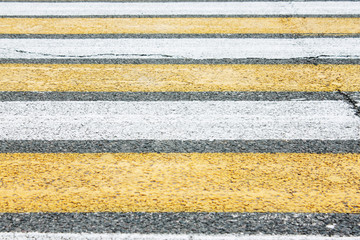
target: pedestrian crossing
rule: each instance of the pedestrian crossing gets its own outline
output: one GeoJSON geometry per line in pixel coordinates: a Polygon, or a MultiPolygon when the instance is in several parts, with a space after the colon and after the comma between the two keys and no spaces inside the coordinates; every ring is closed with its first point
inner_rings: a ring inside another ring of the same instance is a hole
{"type": "Polygon", "coordinates": [[[360,234],[360,125],[358,95],[360,91],[360,1],[208,1],[22,2],[0,2],[0,239],[308,239],[325,239],[329,236],[346,236],[355,240],[360,234]]]}

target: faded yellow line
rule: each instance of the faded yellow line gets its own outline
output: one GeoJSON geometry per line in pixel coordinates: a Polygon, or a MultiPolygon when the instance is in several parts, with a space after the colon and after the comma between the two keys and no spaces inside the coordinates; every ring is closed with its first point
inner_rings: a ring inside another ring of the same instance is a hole
{"type": "Polygon", "coordinates": [[[153,153],[85,154],[20,154],[0,154],[0,212],[97,212],[101,211],[124,212],[179,212],[183,211],[191,212],[321,212],[360,213],[360,192],[358,187],[360,179],[360,154],[287,154],[195,153],[186,154],[178,153],[161,154],[153,153]]]}
{"type": "Polygon", "coordinates": [[[121,34],[200,34],[212,34],[216,33],[223,34],[249,34],[253,33],[264,34],[318,34],[322,33],[327,34],[356,34],[360,33],[360,18],[0,18],[0,33],[3,34],[121,34]]]}
{"type": "Polygon", "coordinates": [[[0,64],[0,91],[121,91],[132,91],[136,92],[147,91],[246,91],[332,91],[336,90],[349,91],[360,91],[360,65],[285,65],[169,65],[152,64],[136,65],[88,64],[0,64]]]}

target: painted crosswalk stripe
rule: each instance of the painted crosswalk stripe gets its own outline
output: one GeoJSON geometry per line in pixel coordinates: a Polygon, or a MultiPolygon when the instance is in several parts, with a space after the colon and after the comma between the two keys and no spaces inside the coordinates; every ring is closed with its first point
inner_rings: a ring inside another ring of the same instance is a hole
{"type": "Polygon", "coordinates": [[[268,15],[277,16],[285,15],[296,16],[312,16],[320,15],[327,16],[340,15],[347,16],[360,15],[360,3],[356,1],[337,1],[295,2],[263,2],[258,2],[140,2],[136,3],[122,2],[74,2],[60,3],[38,2],[2,2],[0,5],[0,16],[16,16],[20,17],[37,16],[133,16],[215,16],[270,16],[268,15]]]}
{"type": "Polygon", "coordinates": [[[146,39],[131,38],[127,39],[0,39],[0,59],[75,59],[79,58],[84,59],[164,59],[168,60],[175,59],[197,59],[201,60],[212,59],[244,59],[248,58],[277,59],[310,58],[323,59],[360,59],[360,38],[334,38],[336,39],[322,38],[284,39],[260,39],[256,38],[234,39],[206,39],[202,38],[192,39],[146,39]]]}
{"type": "MultiPolygon", "coordinates": [[[[153,99],[160,99],[150,92],[172,92],[167,95],[173,96],[184,94],[181,92],[246,91],[285,91],[294,92],[309,91],[360,91],[360,82],[357,75],[360,71],[360,65],[355,64],[349,65],[322,64],[318,65],[308,64],[221,64],[217,65],[205,64],[112,64],[0,64],[0,77],[3,84],[0,84],[0,91],[22,91],[45,92],[40,98],[45,99],[46,92],[52,91],[57,92],[83,92],[83,97],[88,92],[111,92],[114,97],[117,92],[148,92],[153,95],[153,99]]],[[[210,92],[199,97],[194,96],[190,99],[212,99],[210,92]]],[[[239,94],[250,96],[252,92],[239,94]]],[[[76,93],[69,93],[67,99],[71,99],[71,95],[76,93]]],[[[122,99],[130,101],[131,97],[122,99]]],[[[26,93],[22,94],[17,95],[25,97],[26,93]]],[[[0,93],[0,98],[6,93],[0,93]]],[[[82,95],[78,94],[80,101],[82,95]]],[[[145,99],[139,95],[139,99],[145,99]]],[[[235,93],[231,95],[240,95],[235,93]]],[[[113,100],[122,98],[113,98],[113,100]]]]}
{"type": "Polygon", "coordinates": [[[19,18],[0,18],[0,34],[216,34],[307,34],[330,34],[334,35],[355,34],[360,34],[360,18],[327,18],[324,17],[320,18],[19,18]]]}
{"type": "Polygon", "coordinates": [[[342,101],[283,101],[279,102],[253,101],[200,101],[184,102],[178,101],[148,102],[100,102],[69,102],[38,102],[4,102],[0,103],[1,114],[0,139],[5,140],[134,140],[138,139],[159,140],[281,140],[301,139],[308,140],[314,139],[323,140],[360,140],[360,120],[348,104],[342,101]]]}
{"type": "Polygon", "coordinates": [[[358,183],[360,176],[360,154],[306,154],[214,153],[116,153],[80,154],[72,153],[62,154],[22,153],[6,154],[0,154],[2,161],[0,161],[2,185],[0,192],[0,212],[7,212],[208,212],[286,212],[359,213],[358,189],[352,187],[358,183]]]}

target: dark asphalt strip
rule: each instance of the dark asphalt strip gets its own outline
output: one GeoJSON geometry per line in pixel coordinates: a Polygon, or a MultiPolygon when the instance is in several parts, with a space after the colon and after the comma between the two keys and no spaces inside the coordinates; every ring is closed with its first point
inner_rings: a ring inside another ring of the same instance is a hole
{"type": "Polygon", "coordinates": [[[147,153],[151,152],[160,153],[192,153],[196,152],[203,153],[228,153],[232,152],[239,153],[360,153],[360,140],[202,140],[198,141],[192,140],[188,140],[184,141],[180,140],[56,140],[52,141],[40,140],[0,140],[0,153],[119,153],[123,152],[130,153],[147,153]]]}
{"type": "Polygon", "coordinates": [[[0,34],[0,39],[95,39],[93,38],[102,39],[109,39],[132,38],[143,38],[147,39],[166,38],[216,38],[286,38],[290,39],[307,38],[360,38],[360,34],[339,34],[337,33],[333,34],[329,33],[319,34],[311,34],[307,33],[303,34],[299,33],[300,34],[0,34]]]}
{"type": "Polygon", "coordinates": [[[21,91],[19,92],[5,91],[0,93],[0,102],[3,101],[292,101],[312,101],[335,100],[344,100],[344,94],[349,95],[354,95],[356,92],[283,92],[33,92],[21,91]]]}
{"type": "Polygon", "coordinates": [[[0,232],[16,232],[91,233],[136,233],[147,234],[151,233],[188,234],[256,234],[289,235],[360,236],[360,214],[312,213],[183,213],[112,213],[0,213],[0,232]]]}
{"type": "Polygon", "coordinates": [[[92,59],[86,58],[50,58],[46,59],[24,58],[16,58],[12,59],[6,58],[0,58],[0,64],[12,63],[25,64],[311,64],[315,65],[320,64],[352,64],[356,65],[360,64],[360,58],[322,58],[322,56],[317,57],[296,58],[286,59],[275,59],[253,58],[232,59],[228,58],[224,59],[205,59],[175,58],[152,59],[147,58],[141,59],[137,58],[135,59],[113,58],[92,59]]]}

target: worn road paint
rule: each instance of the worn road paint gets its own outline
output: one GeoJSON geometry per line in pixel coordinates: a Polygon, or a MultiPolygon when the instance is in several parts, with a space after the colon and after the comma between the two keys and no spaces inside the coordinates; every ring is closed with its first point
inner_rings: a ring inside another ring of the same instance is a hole
{"type": "Polygon", "coordinates": [[[0,34],[334,34],[338,35],[347,34],[356,34],[360,33],[360,18],[20,18],[0,18],[0,34]]]}
{"type": "Polygon", "coordinates": [[[233,15],[289,15],[293,16],[300,15],[343,15],[360,14],[360,2],[348,1],[317,1],[315,2],[150,2],[144,3],[98,2],[75,2],[59,3],[33,2],[29,3],[9,2],[2,2],[0,5],[0,16],[89,16],[93,15],[98,16],[109,16],[113,15],[117,16],[126,15],[124,16],[161,15],[233,15]]]}
{"type": "Polygon", "coordinates": [[[162,153],[74,154],[22,154],[18,153],[10,154],[0,154],[0,162],[2,186],[0,190],[0,212],[184,212],[291,212],[360,213],[360,194],[356,186],[360,179],[360,154],[260,154],[216,153],[210,154],[192,153],[188,154],[162,153]]]}
{"type": "Polygon", "coordinates": [[[295,139],[312,140],[360,140],[360,119],[355,115],[355,111],[345,101],[283,101],[279,102],[269,101],[176,101],[130,102],[120,101],[114,102],[104,101],[86,102],[78,101],[61,101],[53,102],[49,101],[22,102],[0,102],[0,140],[135,140],[139,139],[160,140],[287,140],[295,139]]]}
{"type": "Polygon", "coordinates": [[[145,64],[138,65],[128,64],[119,65],[107,64],[0,64],[0,91],[45,91],[116,92],[179,92],[232,91],[334,91],[338,90],[345,91],[360,91],[360,82],[359,77],[360,65],[313,65],[309,64],[259,65],[240,65],[236,64],[222,65],[200,65],[189,64],[185,65],[175,64],[155,64],[151,65],[145,64]]]}
{"type": "Polygon", "coordinates": [[[125,39],[0,39],[0,58],[5,59],[118,59],[163,59],[167,60],[178,59],[242,59],[247,58],[280,59],[308,58],[325,59],[360,59],[360,38],[313,38],[291,39],[263,39],[255,38],[235,39],[217,38],[219,39],[193,38],[187,38],[179,39],[175,38],[157,39],[127,38],[125,39]]]}

